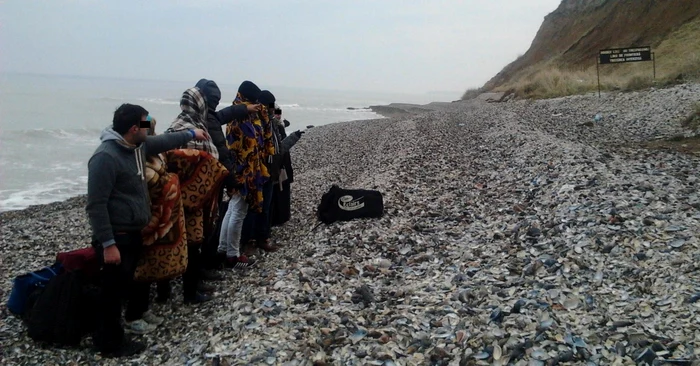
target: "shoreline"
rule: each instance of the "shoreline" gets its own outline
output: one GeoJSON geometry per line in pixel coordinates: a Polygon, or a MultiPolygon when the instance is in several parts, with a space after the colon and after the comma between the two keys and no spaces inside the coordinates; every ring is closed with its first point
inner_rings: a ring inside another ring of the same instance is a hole
{"type": "MultiPolygon", "coordinates": [[[[700,96],[700,83],[659,90],[614,95],[565,97],[551,100],[498,102],[468,101],[435,106],[435,110],[406,114],[414,106],[402,107],[401,117],[335,123],[310,129],[292,150],[295,179],[292,189],[292,221],[272,231],[274,240],[285,246],[245,273],[227,271],[211,302],[195,308],[182,305],[181,283],[176,280],[171,303],[153,306],[153,311],[167,320],[156,332],[140,337],[150,348],[132,361],[145,364],[230,362],[287,364],[399,362],[406,364],[495,361],[493,353],[482,354],[496,343],[510,361],[563,359],[569,353],[599,364],[630,363],[646,349],[626,339],[628,334],[669,351],[655,358],[689,359],[688,349],[698,348],[693,314],[698,310],[700,237],[699,157],[678,152],[631,147],[660,136],[670,137],[687,132],[679,123],[700,96]],[[345,188],[376,189],[384,194],[385,216],[379,219],[340,222],[314,229],[316,207],[332,183],[345,188]],[[620,356],[615,345],[605,341],[618,336],[627,356],[620,356]],[[565,340],[579,337],[587,346],[575,348],[565,340]]],[[[89,229],[84,211],[84,196],[0,214],[0,311],[0,364],[84,363],[113,365],[127,360],[100,360],[87,348],[64,350],[35,347],[19,320],[10,315],[5,307],[13,276],[46,266],[58,252],[88,245],[89,229]]]]}
{"type": "MultiPolygon", "coordinates": [[[[366,108],[358,108],[348,107],[349,110],[369,109],[381,118],[374,118],[359,120],[351,120],[334,122],[319,126],[315,126],[314,129],[318,129],[329,125],[381,120],[387,118],[402,117],[439,110],[446,105],[452,104],[448,102],[432,102],[427,104],[393,103],[386,105],[382,105],[370,106],[366,108]]],[[[33,204],[23,208],[0,211],[0,220],[5,215],[11,213],[15,213],[39,206],[39,207],[56,204],[86,196],[86,193],[78,194],[77,195],[45,203],[33,204]]]]}

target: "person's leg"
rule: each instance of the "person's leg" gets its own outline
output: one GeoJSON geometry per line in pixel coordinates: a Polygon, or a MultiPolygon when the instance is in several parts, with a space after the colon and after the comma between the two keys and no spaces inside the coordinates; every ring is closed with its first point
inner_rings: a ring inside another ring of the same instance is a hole
{"type": "Polygon", "coordinates": [[[245,255],[241,255],[240,251],[241,233],[243,225],[248,209],[248,205],[243,197],[239,195],[234,195],[229,203],[229,210],[230,214],[228,226],[227,228],[228,232],[226,236],[228,241],[226,244],[226,248],[227,266],[236,268],[245,267],[251,265],[252,263],[245,255]]]}
{"type": "Polygon", "coordinates": [[[101,352],[113,352],[118,350],[123,346],[124,332],[121,323],[122,300],[121,296],[121,278],[119,265],[111,264],[104,264],[103,249],[98,244],[95,248],[102,267],[100,275],[100,287],[98,319],[97,329],[93,338],[95,348],[101,352]]]}
{"type": "Polygon", "coordinates": [[[128,301],[125,314],[126,327],[125,331],[129,333],[138,334],[145,334],[153,331],[163,322],[163,318],[158,317],[149,312],[150,290],[151,282],[138,282],[134,281],[127,293],[128,301]]]}
{"type": "Polygon", "coordinates": [[[254,238],[255,229],[256,221],[258,215],[255,211],[247,210],[245,217],[242,224],[241,233],[239,242],[241,248],[246,249],[248,245],[254,238]]]}
{"type": "Polygon", "coordinates": [[[156,282],[156,288],[157,296],[155,301],[159,303],[166,303],[170,298],[172,290],[171,289],[171,280],[164,280],[156,282]]]}
{"type": "Polygon", "coordinates": [[[273,183],[273,187],[272,191],[270,207],[270,217],[269,222],[270,226],[277,226],[279,211],[278,204],[279,206],[279,200],[280,184],[279,182],[273,183]]]}
{"type": "Polygon", "coordinates": [[[200,244],[194,244],[192,245],[188,245],[188,263],[187,268],[183,276],[183,290],[185,303],[191,303],[195,304],[204,302],[210,300],[211,298],[198,292],[197,287],[201,277],[200,248],[200,244]]]}
{"type": "Polygon", "coordinates": [[[262,249],[266,251],[276,251],[277,249],[269,243],[270,235],[270,207],[272,202],[273,186],[272,182],[268,181],[263,186],[263,203],[262,212],[256,216],[254,229],[256,244],[262,249]]]}
{"type": "Polygon", "coordinates": [[[280,214],[281,222],[285,223],[290,220],[291,216],[291,183],[287,182],[283,182],[283,188],[279,195],[280,201],[280,214]]]}
{"type": "Polygon", "coordinates": [[[121,319],[122,301],[132,286],[134,274],[140,255],[142,247],[142,241],[140,232],[133,233],[117,233],[114,237],[122,261],[118,264],[104,264],[103,251],[101,245],[94,243],[99,260],[102,265],[100,297],[100,308],[97,332],[94,337],[95,347],[105,355],[131,355],[142,352],[145,348],[144,344],[131,341],[125,341],[124,330],[121,325],[121,319]]]}
{"type": "Polygon", "coordinates": [[[204,281],[218,281],[223,279],[223,276],[213,270],[213,262],[211,258],[215,258],[215,255],[211,255],[206,252],[213,249],[215,254],[218,244],[218,234],[215,235],[216,223],[211,221],[211,214],[210,209],[205,209],[203,221],[204,221],[204,235],[202,243],[200,246],[197,291],[202,292],[212,292],[216,289],[214,286],[206,284],[204,281]]]}
{"type": "Polygon", "coordinates": [[[219,254],[223,254],[227,253],[231,235],[232,231],[232,222],[233,212],[235,208],[231,204],[230,200],[227,205],[227,209],[222,222],[222,226],[217,251],[219,254]]]}
{"type": "MultiPolygon", "coordinates": [[[[218,267],[217,258],[217,248],[221,231],[221,226],[223,217],[219,216],[206,239],[202,247],[201,254],[202,252],[202,268],[206,270],[214,269],[218,267]]],[[[221,190],[217,199],[218,204],[217,207],[221,207],[223,203],[222,199],[223,197],[223,190],[221,190]]],[[[221,215],[221,211],[219,211],[219,215],[221,215]]]]}
{"type": "Polygon", "coordinates": [[[130,322],[141,319],[143,315],[149,309],[150,282],[134,282],[131,288],[128,292],[128,302],[124,317],[127,322],[130,322]]]}

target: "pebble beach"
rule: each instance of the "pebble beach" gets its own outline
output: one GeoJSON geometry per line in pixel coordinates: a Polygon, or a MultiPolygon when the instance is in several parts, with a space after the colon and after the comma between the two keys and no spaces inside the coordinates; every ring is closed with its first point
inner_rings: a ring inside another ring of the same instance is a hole
{"type": "Polygon", "coordinates": [[[274,241],[284,247],[245,272],[226,270],[212,301],[199,306],[184,306],[179,279],[168,304],[152,304],[152,311],[167,320],[155,332],[137,337],[149,344],[146,352],[132,359],[102,359],[91,350],[89,337],[79,349],[44,348],[28,338],[24,325],[5,308],[14,276],[52,264],[58,252],[86,247],[91,242],[84,197],[0,214],[0,364],[5,365],[259,365],[567,365],[700,364],[700,155],[639,147],[642,142],[693,134],[680,125],[700,99],[700,84],[683,84],[667,88],[628,93],[591,94],[546,100],[493,103],[477,100],[435,104],[431,109],[396,114],[392,118],[338,123],[310,129],[291,151],[295,174],[292,190],[292,220],[273,232],[274,241]],[[384,217],[319,226],[315,214],[322,195],[334,184],[351,189],[376,189],[384,194],[384,217]]]}

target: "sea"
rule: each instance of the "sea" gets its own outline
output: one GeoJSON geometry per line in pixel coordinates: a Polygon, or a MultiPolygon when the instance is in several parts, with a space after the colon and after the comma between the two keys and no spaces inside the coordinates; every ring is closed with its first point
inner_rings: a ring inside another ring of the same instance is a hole
{"type": "MultiPolygon", "coordinates": [[[[51,203],[87,193],[87,161],[99,143],[100,132],[111,124],[112,114],[119,105],[126,102],[142,105],[158,121],[156,131],[161,134],[179,113],[179,101],[183,91],[195,84],[197,80],[186,82],[23,74],[0,74],[0,212],[23,209],[31,205],[51,203]]],[[[286,130],[292,132],[310,125],[317,126],[347,121],[383,118],[366,108],[371,105],[383,105],[393,103],[409,103],[424,104],[436,101],[451,101],[459,98],[459,93],[429,93],[421,94],[326,90],[285,87],[259,86],[274,93],[286,119],[292,124],[286,130]]],[[[222,92],[222,101],[218,108],[226,107],[235,96],[238,84],[228,84],[217,81],[222,92]]]]}

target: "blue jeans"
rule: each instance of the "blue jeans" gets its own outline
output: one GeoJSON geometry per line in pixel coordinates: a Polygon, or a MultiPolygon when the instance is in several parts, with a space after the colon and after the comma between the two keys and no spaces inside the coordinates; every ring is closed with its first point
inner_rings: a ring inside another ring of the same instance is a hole
{"type": "Polygon", "coordinates": [[[234,258],[240,256],[240,242],[244,220],[244,215],[248,216],[246,213],[248,205],[240,194],[234,194],[229,201],[228,209],[222,222],[222,227],[219,240],[218,253],[226,253],[227,258],[234,258]]]}
{"type": "Polygon", "coordinates": [[[243,232],[241,236],[241,244],[245,246],[249,240],[254,239],[257,241],[263,241],[270,238],[270,209],[272,200],[273,186],[273,182],[269,181],[263,185],[263,198],[262,213],[248,211],[243,224],[243,232]]]}

